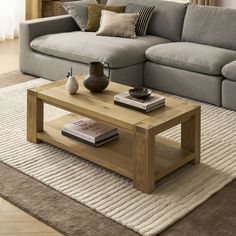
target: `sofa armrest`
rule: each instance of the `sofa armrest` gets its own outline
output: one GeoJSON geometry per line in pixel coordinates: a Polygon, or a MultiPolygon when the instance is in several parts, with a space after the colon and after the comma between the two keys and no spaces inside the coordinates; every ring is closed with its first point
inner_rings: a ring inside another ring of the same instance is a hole
{"type": "Polygon", "coordinates": [[[222,69],[222,73],[224,77],[228,79],[236,82],[236,60],[234,61],[233,61],[230,63],[225,65],[222,69]]]}
{"type": "Polygon", "coordinates": [[[51,17],[39,19],[26,21],[21,23],[20,26],[20,35],[19,39],[20,58],[19,56],[20,69],[21,71],[27,73],[32,74],[31,69],[30,71],[31,65],[33,68],[33,62],[32,58],[33,54],[33,50],[30,48],[30,44],[33,39],[37,37],[49,34],[52,34],[66,32],[76,31],[80,30],[79,28],[73,19],[70,15],[65,15],[61,16],[51,17]]]}
{"type": "Polygon", "coordinates": [[[30,44],[30,43],[34,38],[48,34],[51,34],[63,32],[69,32],[77,30],[81,30],[79,28],[70,15],[65,15],[61,16],[51,17],[39,19],[26,21],[21,23],[20,26],[20,47],[28,45],[29,48],[30,44]]]}

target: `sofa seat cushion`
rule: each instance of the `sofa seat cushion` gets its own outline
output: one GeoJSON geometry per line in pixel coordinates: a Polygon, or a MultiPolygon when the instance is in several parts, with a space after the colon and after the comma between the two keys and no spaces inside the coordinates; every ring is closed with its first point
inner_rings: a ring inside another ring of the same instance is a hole
{"type": "Polygon", "coordinates": [[[92,61],[106,61],[110,64],[111,68],[121,68],[145,62],[147,60],[145,56],[145,51],[150,47],[157,44],[170,42],[170,41],[159,37],[148,35],[134,39],[114,37],[98,36],[93,32],[84,32],[78,31],[76,32],[62,33],[56,34],[52,34],[43,36],[36,38],[32,41],[30,45],[32,49],[41,53],[53,56],[83,63],[89,63],[92,61]]]}
{"type": "Polygon", "coordinates": [[[228,64],[223,67],[222,72],[223,76],[227,78],[228,79],[235,81],[236,81],[236,61],[234,61],[228,64]]]}
{"type": "Polygon", "coordinates": [[[170,43],[162,45],[157,45],[150,48],[146,51],[146,57],[151,61],[159,64],[177,68],[185,70],[207,74],[214,75],[221,75],[221,71],[223,66],[236,59],[236,51],[227,50],[227,49],[220,48],[204,45],[192,43],[182,42],[176,43],[170,43]]]}

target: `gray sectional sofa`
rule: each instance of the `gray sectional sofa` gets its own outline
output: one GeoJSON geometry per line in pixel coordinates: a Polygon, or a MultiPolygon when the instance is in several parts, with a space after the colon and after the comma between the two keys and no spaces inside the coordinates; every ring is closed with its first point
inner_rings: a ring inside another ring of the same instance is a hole
{"type": "Polygon", "coordinates": [[[105,60],[111,65],[111,80],[133,86],[144,86],[183,96],[199,100],[236,111],[236,10],[216,7],[209,7],[158,0],[108,0],[108,4],[119,5],[124,5],[130,2],[156,6],[156,10],[149,25],[147,36],[132,39],[98,36],[90,32],[81,32],[72,18],[68,15],[23,22],[20,27],[20,67],[22,72],[53,80],[62,79],[72,65],[75,73],[88,73],[88,63],[97,60],[105,60]]]}

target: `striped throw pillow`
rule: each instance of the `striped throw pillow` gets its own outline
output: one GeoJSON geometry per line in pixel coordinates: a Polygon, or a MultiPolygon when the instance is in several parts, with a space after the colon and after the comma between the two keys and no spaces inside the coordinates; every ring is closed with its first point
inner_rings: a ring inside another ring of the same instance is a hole
{"type": "Polygon", "coordinates": [[[136,33],[138,36],[142,36],[146,35],[146,33],[148,26],[149,23],[155,9],[155,6],[148,6],[131,3],[128,3],[125,10],[126,13],[135,13],[139,14],[138,23],[137,21],[136,28],[136,33]]]}

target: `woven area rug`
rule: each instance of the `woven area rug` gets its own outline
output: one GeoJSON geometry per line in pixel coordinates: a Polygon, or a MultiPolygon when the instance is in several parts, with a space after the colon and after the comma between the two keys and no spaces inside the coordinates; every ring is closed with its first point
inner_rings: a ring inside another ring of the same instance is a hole
{"type": "MultiPolygon", "coordinates": [[[[174,173],[159,183],[154,193],[150,195],[144,194],[134,189],[130,180],[121,176],[45,143],[34,145],[26,141],[26,89],[48,82],[42,79],[38,79],[26,83],[5,88],[0,90],[0,130],[0,161],[38,180],[56,190],[95,210],[101,214],[143,235],[154,235],[160,232],[181,218],[222,188],[236,177],[236,113],[209,105],[201,103],[202,107],[202,143],[201,164],[195,166],[189,165],[174,173]]],[[[49,120],[66,113],[46,105],[45,119],[49,120]]],[[[162,134],[166,137],[180,141],[179,126],[162,134]]]]}

